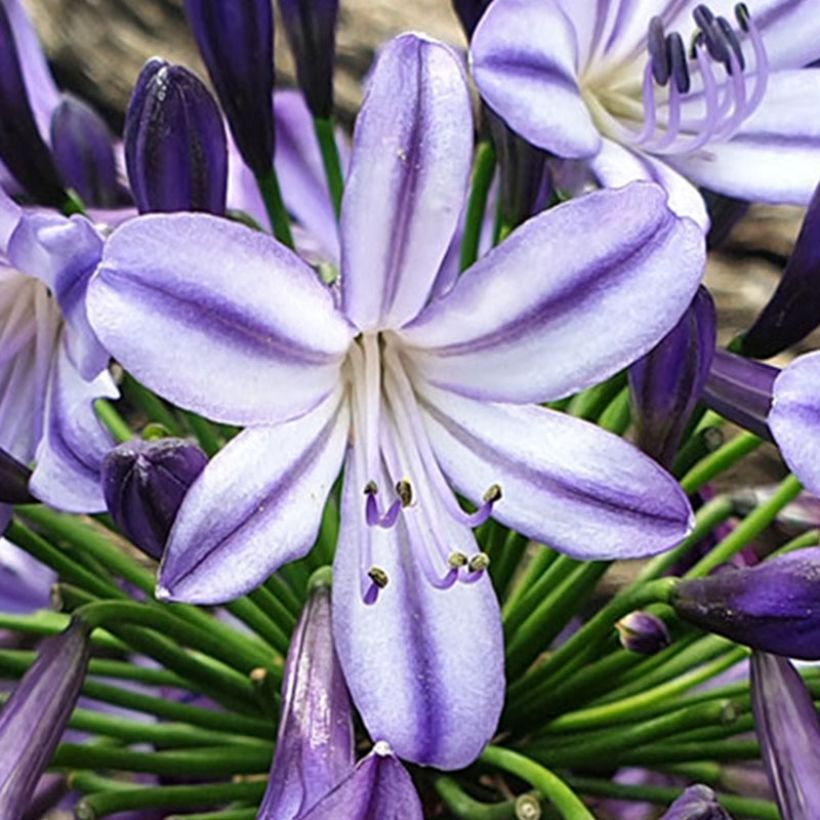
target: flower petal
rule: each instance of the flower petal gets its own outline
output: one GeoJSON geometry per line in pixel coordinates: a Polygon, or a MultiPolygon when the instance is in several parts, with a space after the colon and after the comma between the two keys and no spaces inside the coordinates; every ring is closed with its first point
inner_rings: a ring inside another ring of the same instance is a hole
{"type": "Polygon", "coordinates": [[[472,149],[471,107],[464,72],[456,55],[442,44],[410,34],[393,39],[382,51],[372,75],[356,125],[352,158],[342,206],[342,301],[347,316],[361,329],[396,327],[413,318],[424,305],[457,226],[468,184],[472,149]]]}
{"type": "Polygon", "coordinates": [[[430,438],[441,467],[459,492],[478,504],[488,487],[498,483],[503,493],[493,508],[493,517],[528,536],[579,559],[600,560],[641,557],[668,549],[683,540],[692,525],[691,506],[676,481],[652,460],[621,439],[589,423],[544,408],[480,403],[422,385],[421,399],[430,438]]]}
{"type": "Polygon", "coordinates": [[[647,352],[672,328],[693,299],[704,265],[704,239],[694,223],[676,218],[666,206],[664,192],[656,185],[636,183],[616,191],[602,191],[568,202],[529,221],[464,274],[448,294],[431,304],[415,322],[400,331],[421,373],[433,383],[465,395],[493,400],[525,403],[563,397],[603,380],[647,352]]]}
{"type": "Polygon", "coordinates": [[[99,398],[117,398],[119,394],[108,372],[104,371],[91,381],[84,380],[71,361],[64,335],[56,352],[49,383],[43,432],[35,457],[37,464],[29,485],[32,493],[41,500],[57,508],[72,512],[98,512],[106,510],[100,481],[100,462],[113,445],[111,436],[98,419],[94,410],[94,401],[99,398]]]}
{"type": "Polygon", "coordinates": [[[349,418],[347,403],[341,403],[341,390],[336,391],[308,414],[280,425],[257,427],[243,431],[218,454],[195,481],[184,500],[171,532],[160,569],[157,593],[159,598],[209,604],[229,601],[253,589],[280,566],[305,554],[314,543],[326,497],[339,471],[348,434],[349,418]]]}
{"type": "Polygon", "coordinates": [[[22,210],[0,186],[0,251],[6,252],[9,240],[17,225],[22,215],[22,210]]]}
{"type": "Polygon", "coordinates": [[[472,68],[475,81],[484,100],[513,129],[535,145],[563,157],[574,158],[590,157],[599,150],[601,139],[580,93],[577,76],[578,64],[576,33],[570,21],[555,0],[495,0],[476,28],[471,45],[472,68]]]}
{"type": "Polygon", "coordinates": [[[102,343],[141,382],[172,401],[215,420],[235,424],[268,423],[298,416],[330,394],[338,381],[341,360],[351,337],[351,328],[334,307],[330,293],[306,264],[271,238],[240,225],[207,215],[176,214],[143,216],[120,227],[107,242],[101,266],[88,289],[89,318],[102,343]]]}
{"type": "Polygon", "coordinates": [[[786,463],[811,493],[820,495],[820,399],[820,351],[799,357],[784,370],[775,380],[772,407],[768,417],[768,425],[786,463]]]}
{"type": "Polygon", "coordinates": [[[733,197],[761,202],[807,204],[820,179],[820,120],[815,113],[820,107],[820,70],[807,69],[778,72],[771,75],[765,97],[759,108],[729,142],[711,143],[696,154],[668,157],[669,164],[698,184],[733,197]]]}
{"type": "MultiPolygon", "coordinates": [[[[394,529],[366,528],[362,490],[368,477],[357,475],[354,457],[348,457],[340,532],[333,572],[333,624],[337,651],[354,701],[371,736],[388,740],[398,756],[416,763],[457,770],[473,761],[496,730],[504,693],[503,646],[499,608],[488,576],[472,584],[457,583],[449,589],[437,589],[427,580],[411,550],[405,516],[417,514],[415,507],[406,508],[394,529]],[[372,605],[362,602],[361,535],[367,533],[373,538],[372,559],[386,572],[389,582],[372,605]]],[[[447,534],[440,537],[468,555],[477,551],[470,529],[457,524],[443,511],[435,520],[447,534]]]]}

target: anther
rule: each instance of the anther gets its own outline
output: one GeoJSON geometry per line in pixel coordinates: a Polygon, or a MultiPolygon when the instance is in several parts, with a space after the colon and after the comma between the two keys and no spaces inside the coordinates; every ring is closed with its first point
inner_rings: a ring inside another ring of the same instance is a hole
{"type": "Polygon", "coordinates": [[[704,4],[700,4],[693,10],[693,17],[697,25],[702,29],[704,29],[712,24],[715,18],[714,15],[708,7],[704,4]]]}
{"type": "Polygon", "coordinates": [[[396,492],[401,502],[402,507],[408,507],[411,505],[413,498],[413,493],[412,486],[409,480],[403,479],[396,483],[396,492]]]}
{"type": "Polygon", "coordinates": [[[387,574],[383,569],[377,566],[373,566],[368,570],[367,575],[373,583],[379,589],[384,589],[387,585],[389,581],[387,574]]]}
{"type": "Polygon", "coordinates": [[[738,3],[734,8],[734,13],[739,25],[744,32],[748,32],[750,25],[750,13],[746,3],[738,3]]]}
{"type": "Polygon", "coordinates": [[[496,502],[502,498],[502,491],[501,486],[497,484],[492,484],[483,495],[483,500],[485,503],[492,504],[496,502]]]}
{"type": "Polygon", "coordinates": [[[468,557],[464,553],[457,551],[452,552],[448,558],[448,566],[452,569],[458,569],[464,566],[468,565],[469,561],[468,557]]]}
{"type": "Polygon", "coordinates": [[[671,74],[674,79],[678,91],[683,94],[687,93],[690,89],[691,85],[691,81],[687,65],[686,53],[681,35],[677,32],[673,32],[667,36],[666,42],[671,74]]]}
{"type": "Polygon", "coordinates": [[[374,495],[378,493],[378,488],[376,482],[371,480],[364,486],[364,495],[374,495]]]}
{"type": "MultiPolygon", "coordinates": [[[[718,17],[717,22],[726,42],[735,56],[738,67],[742,72],[745,68],[745,60],[743,54],[741,45],[734,30],[728,21],[723,17],[718,17]]],[[[726,66],[728,72],[732,74],[732,61],[728,58],[726,66]]]]}
{"type": "Polygon", "coordinates": [[[665,86],[669,79],[670,73],[670,66],[665,41],[665,37],[662,19],[657,15],[650,20],[647,41],[647,46],[650,57],[653,77],[659,86],[665,86]]]}
{"type": "Polygon", "coordinates": [[[478,552],[469,559],[468,568],[471,572],[479,572],[487,569],[490,564],[490,558],[485,552],[478,552]]]}

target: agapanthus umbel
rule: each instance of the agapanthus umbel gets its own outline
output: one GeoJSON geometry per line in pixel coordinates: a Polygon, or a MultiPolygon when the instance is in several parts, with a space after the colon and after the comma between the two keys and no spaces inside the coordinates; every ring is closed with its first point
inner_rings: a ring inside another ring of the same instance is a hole
{"type": "Polygon", "coordinates": [[[190,489],[174,526],[160,571],[159,594],[166,599],[216,603],[249,591],[283,563],[305,554],[315,539],[325,498],[345,461],[341,528],[334,570],[334,631],[346,679],[371,736],[389,740],[399,756],[449,769],[470,763],[494,730],[503,699],[503,652],[498,606],[471,528],[490,516],[577,558],[629,557],[657,552],[679,541],[690,525],[690,509],[676,482],[635,448],[598,428],[535,405],[599,382],[651,348],[673,325],[694,296],[704,262],[703,239],[696,226],[671,214],[661,189],[645,183],[571,202],[528,222],[442,294],[436,277],[461,213],[471,165],[472,132],[469,95],[459,59],[443,45],[407,34],[385,45],[370,81],[356,128],[341,217],[341,289],[334,294],[299,257],[266,235],[208,215],[150,215],[129,222],[112,235],[89,293],[89,317],[106,345],[139,380],[178,404],[219,421],[248,427],[217,455],[190,489]],[[463,510],[454,490],[476,505],[463,510]]]}
{"type": "Polygon", "coordinates": [[[820,103],[820,73],[802,68],[820,55],[820,20],[814,0],[765,0],[748,4],[719,0],[711,3],[616,0],[583,3],[576,0],[495,0],[476,28],[470,53],[476,82],[485,101],[519,133],[536,145],[563,158],[584,160],[600,185],[616,187],[638,178],[657,181],[669,191],[671,208],[707,225],[706,210],[693,183],[728,195],[754,201],[808,203],[820,173],[820,126],[814,113],[820,103]]]}

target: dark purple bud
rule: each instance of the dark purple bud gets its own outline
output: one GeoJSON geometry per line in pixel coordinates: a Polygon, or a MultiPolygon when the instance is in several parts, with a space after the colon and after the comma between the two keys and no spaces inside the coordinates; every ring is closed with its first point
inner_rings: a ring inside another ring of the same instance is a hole
{"type": "Polygon", "coordinates": [[[672,594],[670,602],[681,619],[755,649],[795,658],[820,660],[820,546],[793,552],[763,562],[753,567],[724,570],[705,578],[681,581],[672,594]]]}
{"type": "Polygon", "coordinates": [[[1,817],[22,817],[38,782],[49,762],[76,703],[89,661],[89,627],[75,619],[63,633],[46,638],[40,645],[37,659],[21,679],[0,713],[0,804],[3,810],[1,817]]]}
{"type": "Polygon", "coordinates": [[[642,654],[652,655],[669,646],[671,640],[666,624],[658,617],[650,613],[639,611],[634,611],[625,616],[616,623],[621,645],[629,651],[642,654]]]}
{"type": "Polygon", "coordinates": [[[349,695],[332,641],[331,622],[331,591],[327,583],[312,583],[312,591],[291,639],[283,681],[281,714],[275,754],[266,791],[258,816],[262,820],[289,820],[300,817],[351,774],[355,766],[354,733],[349,695]]]}
{"type": "Polygon", "coordinates": [[[773,295],[755,322],[742,338],[742,352],[746,355],[762,358],[768,358],[801,340],[820,324],[820,186],[815,191],[807,211],[798,237],[781,279],[773,295]]]}
{"type": "Polygon", "coordinates": [[[727,419],[763,438],[773,440],[766,420],[771,408],[774,382],[780,371],[774,367],[721,350],[716,350],[703,393],[704,402],[712,409],[727,419]]]}
{"type": "Polygon", "coordinates": [[[453,6],[468,39],[471,39],[474,31],[479,21],[492,0],[452,0],[453,6]]]}
{"type": "Polygon", "coordinates": [[[31,471],[4,450],[0,449],[0,504],[23,504],[36,502],[35,498],[29,493],[28,484],[31,475],[31,471]]]}
{"type": "Polygon", "coordinates": [[[331,117],[333,109],[333,73],[335,57],[335,36],[339,5],[338,0],[278,0],[281,16],[296,65],[297,78],[310,110],[315,117],[326,119],[331,117]]]}
{"type": "Polygon", "coordinates": [[[732,820],[731,815],[719,805],[716,796],[712,790],[706,786],[698,784],[687,788],[662,816],[659,820],[732,820]]]}
{"type": "Polygon", "coordinates": [[[26,87],[11,23],[4,5],[0,2],[0,159],[24,190],[40,204],[60,207],[65,203],[67,196],[50,151],[38,129],[26,87]]]}
{"type": "Polygon", "coordinates": [[[750,205],[748,201],[733,198],[702,188],[701,193],[706,204],[710,220],[710,227],[707,236],[707,248],[711,249],[719,247],[727,239],[735,225],[743,218],[749,209],[750,205]]]}
{"type": "Polygon", "coordinates": [[[310,810],[301,816],[299,820],[337,820],[341,818],[356,818],[360,820],[422,820],[423,816],[420,800],[409,774],[384,740],[375,744],[373,749],[335,790],[331,792],[310,810]]]}
{"type": "Polygon", "coordinates": [[[154,441],[132,440],[119,445],[108,453],[102,462],[102,485],[107,507],[116,524],[133,543],[151,557],[160,560],[173,522],[188,489],[207,464],[207,457],[198,446],[185,440],[167,438],[154,441]]]}
{"type": "Polygon", "coordinates": [[[274,146],[274,126],[272,99],[274,78],[273,55],[273,18],[271,0],[244,0],[240,3],[217,0],[185,0],[185,9],[192,31],[227,120],[236,145],[245,162],[257,176],[268,173],[272,167],[274,146]]]}
{"type": "Polygon", "coordinates": [[[755,651],[751,660],[751,693],[756,732],[768,778],[782,817],[787,818],[820,818],[820,721],[811,696],[797,671],[787,659],[755,651]]]}
{"type": "Polygon", "coordinates": [[[713,300],[705,288],[700,287],[691,305],[675,327],[664,337],[654,349],[633,364],[629,370],[629,382],[637,429],[637,445],[664,466],[670,465],[677,451],[686,426],[703,390],[715,350],[716,318],[713,300]]]}
{"type": "Polygon", "coordinates": [[[102,208],[116,207],[120,195],[113,141],[105,122],[92,108],[73,96],[65,95],[53,112],[50,125],[52,149],[56,165],[66,185],[76,190],[86,204],[102,208]]]}
{"type": "Polygon", "coordinates": [[[218,215],[224,215],[227,180],[227,147],[223,124],[217,105],[203,83],[187,69],[153,58],[144,67],[136,83],[126,116],[124,137],[127,169],[135,201],[140,212],[203,211],[218,215]]]}

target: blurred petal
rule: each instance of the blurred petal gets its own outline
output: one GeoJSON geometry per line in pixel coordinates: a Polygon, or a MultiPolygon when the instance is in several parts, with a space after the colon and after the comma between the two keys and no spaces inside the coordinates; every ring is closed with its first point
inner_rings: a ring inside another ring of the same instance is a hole
{"type": "Polygon", "coordinates": [[[458,491],[477,504],[490,485],[500,484],[502,495],[493,507],[493,517],[502,523],[575,558],[597,560],[640,557],[671,548],[685,537],[691,526],[691,508],[677,482],[657,464],[625,441],[591,424],[544,408],[480,403],[432,388],[423,388],[422,400],[431,442],[442,468],[458,491]]]}
{"type": "Polygon", "coordinates": [[[449,293],[432,303],[412,324],[400,331],[402,338],[415,349],[410,353],[421,374],[434,384],[468,396],[494,401],[537,402],[569,395],[608,377],[650,350],[677,322],[695,294],[704,267],[704,237],[692,222],[676,218],[666,207],[664,192],[656,185],[637,183],[616,191],[601,191],[561,205],[527,222],[464,274],[449,293]]]}
{"type": "Polygon", "coordinates": [[[341,360],[352,332],[335,308],[330,293],[301,259],[267,236],[231,222],[203,214],[150,215],[130,221],[115,232],[106,245],[102,263],[89,288],[88,309],[92,325],[105,346],[141,382],[173,402],[215,420],[235,424],[268,423],[300,415],[330,394],[339,380],[341,360]]]}
{"type": "Polygon", "coordinates": [[[715,794],[709,787],[698,784],[685,789],[664,814],[660,820],[731,820],[731,816],[719,805],[715,794]]]}
{"type": "Polygon", "coordinates": [[[591,157],[600,149],[601,139],[580,93],[577,76],[578,48],[575,31],[563,11],[554,0],[495,0],[478,24],[472,40],[471,55],[473,74],[480,93],[489,106],[517,132],[535,145],[562,157],[575,158],[591,157]]]}
{"type": "MultiPolygon", "coordinates": [[[[0,612],[27,614],[39,609],[46,609],[51,607],[51,588],[58,576],[51,570],[7,540],[0,538],[0,612]]],[[[2,511],[0,507],[0,533],[4,530],[2,511]]]]}
{"type": "Polygon", "coordinates": [[[463,69],[456,55],[445,45],[409,34],[390,41],[381,52],[369,83],[354,135],[353,153],[342,205],[342,298],[345,314],[361,329],[396,327],[413,318],[424,305],[457,226],[467,188],[471,162],[472,136],[470,101],[463,69]]]}
{"type": "Polygon", "coordinates": [[[22,215],[22,210],[1,187],[0,190],[0,251],[6,252],[9,240],[17,225],[22,215]]]}
{"type": "Polygon", "coordinates": [[[159,598],[209,604],[231,600],[255,588],[281,565],[304,555],[313,545],[321,519],[325,499],[338,473],[349,430],[349,414],[346,402],[341,402],[341,391],[336,391],[316,408],[300,418],[279,425],[253,427],[242,432],[214,458],[190,488],[174,523],[160,569],[157,593],[159,598]]]}

